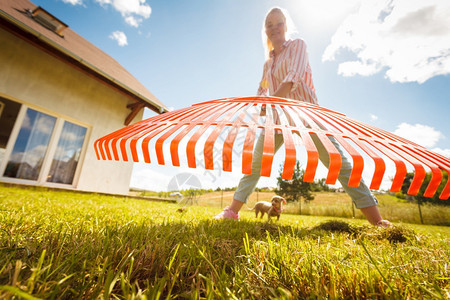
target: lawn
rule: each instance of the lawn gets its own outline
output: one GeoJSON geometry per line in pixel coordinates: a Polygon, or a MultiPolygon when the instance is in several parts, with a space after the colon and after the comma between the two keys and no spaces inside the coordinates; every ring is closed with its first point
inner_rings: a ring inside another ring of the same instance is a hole
{"type": "Polygon", "coordinates": [[[320,298],[343,299],[379,298],[418,299],[450,299],[450,227],[397,224],[393,228],[383,229],[368,226],[366,220],[283,214],[279,222],[268,223],[255,218],[251,211],[242,211],[241,221],[212,221],[212,217],[221,210],[217,207],[192,206],[180,211],[180,205],[119,197],[32,188],[5,187],[0,185],[0,298],[91,299],[95,298],[114,299],[220,299],[320,298]]]}

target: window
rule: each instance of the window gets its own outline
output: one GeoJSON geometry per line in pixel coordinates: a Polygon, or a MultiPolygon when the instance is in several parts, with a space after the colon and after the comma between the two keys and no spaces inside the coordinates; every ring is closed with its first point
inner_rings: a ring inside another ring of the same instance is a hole
{"type": "Polygon", "coordinates": [[[86,128],[80,126],[66,121],[64,124],[55,153],[47,180],[48,182],[68,184],[72,184],[80,156],[82,147],[86,133],[86,128]]]}
{"type": "Polygon", "coordinates": [[[0,166],[5,155],[7,145],[10,137],[20,109],[21,108],[21,104],[8,100],[9,99],[0,98],[0,166]]]}
{"type": "Polygon", "coordinates": [[[57,117],[24,106],[18,114],[17,121],[11,137],[11,142],[9,142],[14,144],[6,147],[3,167],[3,180],[14,182],[24,180],[35,181],[39,184],[57,184],[74,185],[77,172],[87,133],[87,128],[82,126],[57,117]]]}
{"type": "Polygon", "coordinates": [[[61,36],[63,36],[62,31],[68,27],[67,25],[51,14],[41,7],[36,7],[33,11],[29,11],[30,16],[37,22],[48,29],[56,33],[61,36]]]}
{"type": "Polygon", "coordinates": [[[28,109],[22,124],[12,152],[9,159],[4,175],[6,177],[25,179],[32,180],[37,180],[42,166],[43,160],[46,154],[52,133],[56,122],[56,118],[34,110],[32,109],[28,109]]]}

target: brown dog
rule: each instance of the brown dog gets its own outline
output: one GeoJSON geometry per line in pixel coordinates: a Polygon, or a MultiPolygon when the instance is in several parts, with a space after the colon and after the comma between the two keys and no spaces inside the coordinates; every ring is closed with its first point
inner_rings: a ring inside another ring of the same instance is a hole
{"type": "Polygon", "coordinates": [[[265,201],[260,201],[256,203],[254,207],[249,210],[255,210],[256,217],[258,217],[259,212],[261,212],[261,218],[263,218],[264,214],[267,213],[268,217],[268,221],[272,217],[276,216],[278,221],[279,220],[282,210],[282,203],[286,204],[286,200],[282,197],[278,196],[273,196],[272,200],[271,202],[265,201]]]}

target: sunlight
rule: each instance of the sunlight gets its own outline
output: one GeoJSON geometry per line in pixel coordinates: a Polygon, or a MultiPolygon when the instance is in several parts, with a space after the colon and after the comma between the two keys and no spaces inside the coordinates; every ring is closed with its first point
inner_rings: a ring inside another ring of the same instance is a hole
{"type": "Polygon", "coordinates": [[[336,1],[330,0],[318,0],[314,1],[296,1],[291,7],[287,7],[299,30],[303,27],[308,28],[308,31],[319,32],[327,30],[335,30],[336,28],[348,14],[357,10],[360,4],[361,0],[336,1]]]}

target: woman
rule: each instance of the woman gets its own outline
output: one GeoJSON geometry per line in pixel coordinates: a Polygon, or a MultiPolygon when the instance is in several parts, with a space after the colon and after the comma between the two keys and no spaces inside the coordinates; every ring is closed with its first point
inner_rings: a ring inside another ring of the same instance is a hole
{"type": "MultiPolygon", "coordinates": [[[[288,28],[287,24],[288,14],[280,8],[273,8],[267,13],[264,24],[264,36],[267,40],[267,59],[264,65],[263,75],[257,95],[267,95],[286,98],[318,104],[312,79],[312,74],[307,54],[305,41],[299,39],[291,40],[286,38],[288,28]]],[[[362,180],[358,188],[348,187],[348,181],[353,167],[343,154],[339,145],[334,139],[330,138],[332,142],[341,153],[342,159],[342,165],[338,179],[355,204],[362,212],[371,224],[386,227],[392,224],[388,221],[382,219],[377,207],[378,202],[362,180]]],[[[264,134],[261,134],[255,146],[252,165],[252,174],[243,176],[234,195],[231,205],[214,218],[219,219],[227,218],[238,219],[238,213],[250,195],[254,190],[260,177],[260,172],[264,139],[264,134]]],[[[311,135],[318,150],[320,159],[325,166],[329,166],[329,155],[316,135],[311,135]]],[[[282,134],[275,134],[275,152],[279,149],[283,143],[282,134]]]]}

